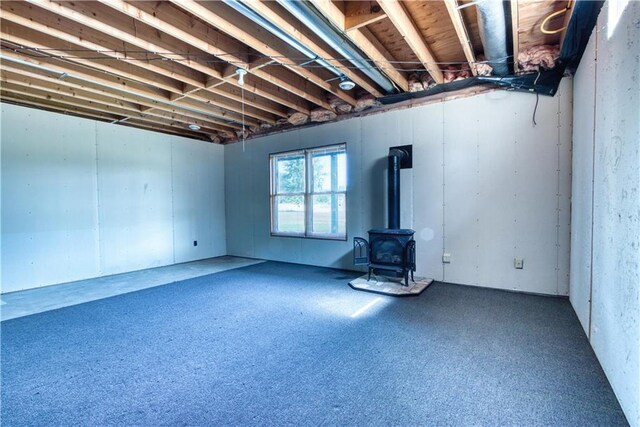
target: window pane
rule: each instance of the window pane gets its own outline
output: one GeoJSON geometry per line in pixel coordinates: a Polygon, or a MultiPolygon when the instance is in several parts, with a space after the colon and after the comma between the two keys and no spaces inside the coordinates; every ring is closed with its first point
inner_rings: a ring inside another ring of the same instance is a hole
{"type": "Polygon", "coordinates": [[[325,195],[318,195],[312,196],[312,207],[313,211],[312,230],[312,234],[326,234],[342,236],[346,236],[346,206],[344,194],[329,194],[325,195]]]}
{"type": "Polygon", "coordinates": [[[304,155],[297,155],[299,156],[276,157],[276,189],[278,194],[283,193],[300,193],[305,191],[305,168],[304,155]]]}
{"type": "Polygon", "coordinates": [[[304,196],[275,196],[274,223],[274,232],[291,233],[304,233],[305,229],[304,196]]]}
{"type": "Polygon", "coordinates": [[[332,158],[336,154],[318,154],[312,156],[313,184],[313,192],[329,192],[332,188],[332,158]]]}
{"type": "Polygon", "coordinates": [[[337,155],[337,191],[346,191],[347,169],[346,156],[346,152],[343,151],[337,155]]]}

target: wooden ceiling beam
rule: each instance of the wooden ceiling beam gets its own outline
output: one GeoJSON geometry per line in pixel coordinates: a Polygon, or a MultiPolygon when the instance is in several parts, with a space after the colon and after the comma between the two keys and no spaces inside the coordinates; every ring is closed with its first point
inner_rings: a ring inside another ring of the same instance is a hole
{"type": "MultiPolygon", "coordinates": [[[[249,63],[246,58],[242,57],[240,51],[247,49],[238,44],[232,47],[228,41],[222,40],[216,33],[211,38],[219,42],[216,46],[209,47],[209,43],[202,39],[211,36],[211,28],[196,20],[192,20],[188,25],[189,31],[184,28],[186,24],[175,22],[179,17],[177,9],[170,18],[164,3],[159,3],[156,8],[157,16],[151,14],[139,8],[134,4],[124,2],[120,0],[103,0],[104,4],[132,18],[151,26],[159,31],[174,35],[184,36],[183,41],[196,48],[203,48],[216,53],[217,57],[232,64],[233,73],[226,75],[220,72],[216,72],[214,83],[207,83],[207,90],[225,96],[212,89],[217,85],[221,85],[225,82],[238,86],[235,74],[235,67],[245,68],[255,74],[263,67],[272,62],[271,58],[267,61],[256,64],[249,63]],[[162,15],[163,19],[157,18],[162,15]]],[[[290,108],[308,114],[309,108],[285,95],[280,96],[275,92],[264,87],[259,81],[252,86],[252,93],[265,97],[290,108]]],[[[288,82],[275,78],[270,78],[269,83],[282,87],[288,82]]],[[[253,106],[261,109],[261,102],[256,102],[253,106]]],[[[320,101],[319,95],[315,100],[320,101]]]]}
{"type": "MultiPolygon", "coordinates": [[[[232,19],[227,19],[204,6],[217,6],[217,3],[198,3],[193,0],[170,0],[184,10],[201,19],[216,28],[263,54],[269,56],[303,78],[302,84],[292,84],[287,81],[280,81],[277,85],[326,109],[333,110],[333,107],[329,104],[321,93],[316,93],[306,84],[305,80],[314,84],[318,87],[332,93],[352,105],[356,104],[355,98],[344,91],[338,89],[321,77],[307,69],[298,66],[296,62],[288,58],[289,52],[278,49],[278,45],[283,43],[274,36],[259,34],[252,29],[256,27],[244,28],[236,24],[232,19]],[[265,37],[273,40],[273,42],[265,41],[265,37]]],[[[272,83],[277,84],[272,74],[261,70],[251,70],[252,73],[272,83]]]]}
{"type": "MultiPolygon", "coordinates": [[[[147,54],[143,55],[139,53],[132,54],[131,50],[135,50],[118,40],[104,35],[76,22],[58,18],[57,16],[30,4],[26,2],[2,2],[2,19],[7,20],[58,39],[86,49],[90,53],[103,55],[117,60],[126,61],[130,64],[144,68],[166,77],[184,82],[194,86],[204,87],[205,76],[201,73],[184,66],[176,61],[156,61],[147,54]]],[[[152,56],[159,59],[157,55],[152,56]]]]}
{"type": "Polygon", "coordinates": [[[125,119],[127,117],[117,115],[85,110],[72,106],[57,104],[53,102],[32,98],[28,96],[14,93],[1,89],[0,94],[0,99],[3,103],[8,101],[20,105],[25,105],[31,107],[42,108],[55,111],[62,113],[72,113],[75,115],[87,118],[109,121],[125,119]]]}
{"type": "Polygon", "coordinates": [[[349,32],[379,21],[386,18],[385,13],[375,0],[365,0],[361,1],[350,1],[345,3],[345,10],[344,14],[345,20],[345,30],[349,32]]]}
{"type": "Polygon", "coordinates": [[[256,12],[285,32],[290,36],[296,39],[314,53],[331,64],[336,66],[337,69],[363,89],[374,96],[379,97],[384,96],[377,87],[366,79],[362,77],[352,69],[344,66],[341,62],[335,59],[336,55],[321,45],[320,40],[306,29],[301,30],[299,25],[295,25],[289,22],[286,16],[278,13],[277,4],[274,2],[259,0],[246,0],[246,3],[256,12]]]}
{"type": "MultiPolygon", "coordinates": [[[[32,32],[29,40],[21,38],[2,32],[2,39],[27,46],[29,42],[31,47],[41,49],[50,55],[66,57],[69,61],[83,63],[98,69],[103,68],[104,64],[98,61],[92,60],[87,60],[83,58],[68,57],[67,52],[55,50],[49,44],[45,45],[30,40],[36,40],[38,39],[32,32]]],[[[231,111],[219,105],[222,104],[229,107],[229,103],[222,100],[213,104],[210,99],[203,99],[202,102],[207,105],[206,111],[211,114],[214,114],[222,120],[227,119],[233,121],[242,121],[241,108],[235,106],[231,111]]],[[[150,83],[158,79],[154,79],[153,75],[144,78],[139,75],[147,71],[143,68],[137,68],[137,66],[131,66],[127,63],[110,64],[109,65],[115,68],[122,76],[137,81],[150,83]],[[134,69],[131,71],[122,71],[125,67],[134,69]]],[[[175,101],[176,104],[188,105],[193,108],[194,104],[187,101],[175,101]]],[[[257,123],[251,117],[244,120],[256,125],[257,123]]],[[[181,83],[180,94],[184,91],[181,83]]],[[[272,123],[276,121],[271,118],[268,122],[272,123]]],[[[6,25],[4,29],[8,29],[6,25]]],[[[255,111],[250,109],[251,112],[255,111]]]]}
{"type": "MultiPolygon", "coordinates": [[[[16,27],[12,25],[7,25],[6,20],[0,32],[0,37],[4,41],[10,42],[21,47],[15,50],[24,51],[31,50],[33,54],[40,50],[39,53],[53,57],[63,58],[67,61],[84,65],[100,70],[106,69],[105,64],[98,59],[89,59],[76,56],[71,56],[68,51],[55,49],[57,48],[65,48],[53,40],[45,40],[36,33],[32,32],[22,35],[17,35],[16,32],[23,33],[23,31],[17,31],[16,27]]],[[[177,81],[156,76],[145,70],[141,70],[129,63],[110,63],[111,72],[125,78],[148,85],[155,79],[155,87],[175,93],[183,93],[183,84],[177,81]]]]}
{"type": "Polygon", "coordinates": [[[375,41],[373,35],[363,27],[346,32],[345,16],[341,10],[330,0],[310,0],[314,5],[324,16],[330,20],[333,25],[343,32],[346,37],[370,59],[371,59],[378,69],[386,75],[403,91],[409,91],[409,84],[407,78],[397,69],[393,65],[388,58],[390,57],[384,50],[380,49],[380,43],[375,41]]]}
{"type": "Polygon", "coordinates": [[[245,122],[256,125],[260,124],[254,121],[254,118],[266,123],[275,124],[276,120],[273,115],[265,113],[254,107],[252,103],[245,101],[243,109],[242,100],[234,102],[224,95],[220,95],[220,91],[213,92],[209,90],[199,89],[197,89],[188,95],[188,99],[193,99],[208,104],[223,106],[228,110],[245,115],[245,122]]]}
{"type": "Polygon", "coordinates": [[[202,128],[209,129],[229,135],[233,133],[229,127],[224,126],[204,120],[199,120],[193,117],[162,110],[152,111],[142,108],[140,104],[135,104],[129,100],[124,100],[110,96],[113,94],[105,94],[97,93],[86,88],[68,81],[67,79],[62,80],[49,78],[36,75],[12,68],[2,64],[1,69],[1,81],[22,86],[31,87],[37,89],[46,90],[88,101],[94,100],[98,102],[138,113],[143,113],[146,115],[153,115],[162,118],[170,118],[171,120],[181,122],[185,128],[190,124],[197,124],[202,128]]]}
{"type": "MultiPolygon", "coordinates": [[[[63,61],[52,58],[44,57],[37,59],[22,55],[4,51],[2,55],[6,58],[25,62],[37,67],[44,67],[54,72],[67,74],[64,81],[78,80],[84,89],[95,91],[99,93],[108,93],[112,96],[117,96],[143,105],[149,109],[156,108],[163,111],[187,116],[193,120],[201,120],[216,125],[235,128],[241,127],[237,125],[230,126],[229,122],[216,119],[209,114],[206,107],[196,108],[192,106],[178,105],[169,102],[166,97],[154,96],[154,92],[150,93],[138,87],[133,87],[129,84],[117,84],[122,79],[114,77],[90,69],[84,70],[79,68],[74,64],[68,64],[63,61]],[[53,61],[47,63],[46,58],[53,61]]],[[[8,60],[2,60],[2,67],[6,68],[8,60]]]]}
{"type": "Polygon", "coordinates": [[[109,105],[136,113],[141,113],[141,106],[127,101],[118,100],[118,99],[89,92],[85,92],[72,88],[60,83],[63,81],[53,82],[48,82],[45,80],[39,80],[19,75],[11,71],[0,68],[0,81],[4,84],[9,84],[46,91],[53,92],[64,95],[87,101],[94,101],[109,105]]]}
{"type": "MultiPolygon", "coordinates": [[[[121,0],[99,0],[99,2],[109,7],[165,33],[169,34],[202,51],[214,56],[221,58],[237,67],[248,68],[249,64],[245,54],[244,56],[238,48],[231,55],[228,49],[223,49],[214,44],[209,43],[205,38],[195,36],[191,31],[187,31],[174,25],[169,24],[163,20],[151,14],[146,12],[132,3],[127,3],[121,0]]],[[[219,38],[215,40],[219,43],[219,38]]],[[[197,24],[191,23],[195,26],[197,24]]]]}
{"type": "Polygon", "coordinates": [[[378,2],[396,29],[397,29],[411,49],[416,55],[435,82],[439,84],[444,82],[444,77],[442,72],[439,68],[438,62],[425,41],[422,35],[411,18],[408,14],[399,0],[378,0],[378,2]]]}
{"type": "Polygon", "coordinates": [[[562,26],[563,29],[560,35],[559,47],[561,51],[563,49],[562,48],[566,34],[566,32],[572,16],[574,8],[576,2],[574,1],[569,1],[567,5],[568,10],[565,13],[562,26]]]}
{"type": "MultiPolygon", "coordinates": [[[[238,129],[242,126],[231,122],[242,122],[242,116],[235,114],[229,114],[229,112],[211,104],[203,104],[201,105],[195,104],[191,101],[182,100],[180,101],[175,101],[174,104],[184,107],[190,110],[194,110],[202,114],[207,116],[209,121],[216,123],[222,126],[226,126],[238,129]]],[[[46,51],[49,53],[55,54],[56,52],[49,49],[46,51]]],[[[250,123],[257,124],[253,120],[247,119],[250,123]]],[[[74,61],[75,62],[86,63],[86,61],[74,61]]],[[[4,39],[5,38],[4,34],[0,33],[4,39]]]]}
{"type": "Polygon", "coordinates": [[[152,125],[132,119],[128,119],[125,117],[85,110],[80,108],[31,98],[27,96],[12,94],[5,91],[0,92],[0,101],[16,105],[47,110],[73,116],[103,121],[114,122],[119,125],[144,129],[167,134],[210,142],[211,138],[199,133],[188,131],[183,131],[157,124],[152,125]]]}
{"type": "Polygon", "coordinates": [[[476,62],[476,58],[473,50],[473,46],[470,39],[463,19],[459,9],[458,8],[458,0],[444,0],[445,5],[450,18],[455,29],[456,33],[461,45],[473,76],[477,76],[476,62]]]}
{"type": "Polygon", "coordinates": [[[514,73],[517,74],[519,70],[518,69],[518,58],[520,38],[519,35],[519,9],[518,0],[511,0],[510,2],[512,25],[512,34],[513,56],[512,60],[514,73]]]}
{"type": "MultiPolygon", "coordinates": [[[[109,25],[110,20],[110,16],[100,16],[96,12],[88,11],[83,13],[71,7],[56,3],[50,0],[28,0],[39,7],[57,15],[71,20],[135,46],[170,60],[178,60],[184,65],[213,77],[220,77],[220,72],[210,66],[202,64],[190,58],[189,56],[166,45],[160,45],[148,40],[151,39],[158,41],[158,34],[145,34],[148,36],[143,38],[137,29],[135,35],[121,29],[114,25],[109,25]]],[[[72,4],[79,8],[92,2],[77,2],[72,4]]]]}
{"type": "MultiPolygon", "coordinates": [[[[173,127],[182,131],[188,130],[185,124],[176,122],[167,123],[166,119],[150,116],[137,112],[130,111],[104,103],[95,100],[87,101],[80,99],[75,96],[70,96],[62,94],[57,91],[50,91],[21,86],[10,83],[5,83],[2,90],[15,94],[26,96],[37,99],[49,101],[100,113],[108,113],[120,116],[127,119],[132,118],[144,122],[173,127]]],[[[201,133],[217,137],[217,133],[208,133],[206,129],[200,132],[201,133]]]]}
{"type": "Polygon", "coordinates": [[[170,97],[169,92],[163,89],[142,84],[121,77],[112,73],[101,72],[84,64],[73,63],[67,60],[44,55],[43,53],[39,57],[16,52],[8,48],[3,47],[2,52],[2,56],[7,59],[29,64],[33,67],[42,67],[60,73],[72,74],[76,78],[86,81],[93,82],[118,90],[166,102],[170,102],[170,97]]]}
{"type": "Polygon", "coordinates": [[[260,105],[259,109],[278,117],[284,118],[288,117],[287,113],[283,109],[278,103],[262,97],[257,96],[251,92],[245,91],[242,93],[243,89],[233,85],[224,83],[223,85],[208,89],[208,92],[222,96],[240,103],[244,102],[248,105],[260,105]]]}

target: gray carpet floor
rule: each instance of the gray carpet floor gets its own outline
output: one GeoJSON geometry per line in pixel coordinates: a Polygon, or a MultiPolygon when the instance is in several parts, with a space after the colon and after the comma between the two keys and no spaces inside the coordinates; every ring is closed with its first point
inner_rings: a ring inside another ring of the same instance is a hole
{"type": "Polygon", "coordinates": [[[568,426],[627,425],[622,411],[567,299],[518,294],[435,282],[418,298],[394,298],[352,290],[347,283],[359,273],[269,262],[7,321],[1,323],[2,426],[135,425],[341,425],[358,426],[387,425],[564,425],[568,426]]]}

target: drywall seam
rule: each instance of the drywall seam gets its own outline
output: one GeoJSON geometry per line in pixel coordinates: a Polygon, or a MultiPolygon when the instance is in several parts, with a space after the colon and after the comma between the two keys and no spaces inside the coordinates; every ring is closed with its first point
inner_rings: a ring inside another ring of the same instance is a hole
{"type": "Polygon", "coordinates": [[[99,185],[100,181],[99,177],[100,171],[98,149],[98,127],[97,122],[94,122],[94,137],[95,159],[96,172],[95,177],[97,216],[96,214],[97,240],[97,271],[100,277],[103,275],[102,266],[102,252],[101,247],[102,243],[101,222],[101,213],[102,211],[100,207],[100,187],[99,185]]]}
{"type": "Polygon", "coordinates": [[[440,102],[442,114],[442,145],[442,250],[440,256],[440,260],[442,267],[442,273],[443,281],[446,281],[445,271],[446,273],[446,267],[443,261],[443,257],[446,249],[446,227],[445,220],[446,216],[445,195],[446,194],[445,189],[445,155],[446,151],[445,146],[446,142],[445,133],[445,102],[440,102]]]}
{"type": "Polygon", "coordinates": [[[588,322],[588,338],[591,343],[592,331],[592,310],[593,288],[593,275],[594,249],[593,238],[594,232],[595,194],[595,174],[596,152],[596,146],[595,142],[596,138],[597,99],[598,50],[598,39],[597,35],[598,31],[598,26],[596,25],[593,36],[594,38],[594,74],[593,107],[593,130],[591,143],[592,145],[592,161],[591,184],[591,221],[590,256],[589,279],[589,299],[588,322]]]}
{"type": "Polygon", "coordinates": [[[560,130],[561,126],[560,113],[561,115],[560,106],[560,94],[556,95],[557,105],[557,118],[556,162],[556,237],[556,294],[559,295],[560,285],[559,286],[560,280],[560,200],[561,194],[560,183],[561,179],[560,176],[561,166],[560,162],[561,154],[560,149],[561,139],[560,130]]]}
{"type": "Polygon", "coordinates": [[[172,222],[171,220],[172,228],[172,239],[173,263],[176,263],[176,253],[175,224],[175,208],[174,185],[175,178],[174,171],[174,166],[173,155],[174,145],[173,141],[170,141],[170,162],[171,184],[170,188],[171,192],[171,214],[172,222]]]}

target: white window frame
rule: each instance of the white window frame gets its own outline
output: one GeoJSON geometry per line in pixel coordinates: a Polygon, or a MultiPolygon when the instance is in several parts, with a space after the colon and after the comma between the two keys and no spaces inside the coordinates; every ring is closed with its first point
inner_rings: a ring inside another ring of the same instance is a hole
{"type": "Polygon", "coordinates": [[[312,156],[319,151],[331,150],[342,151],[346,154],[346,143],[328,145],[284,152],[272,153],[269,155],[270,165],[270,211],[271,215],[270,228],[270,233],[272,236],[305,238],[346,241],[348,233],[347,228],[347,184],[344,190],[339,191],[337,187],[337,182],[332,182],[332,187],[331,191],[318,192],[314,191],[313,184],[313,167],[312,156]],[[313,196],[322,195],[325,194],[336,198],[340,195],[344,195],[345,211],[345,228],[344,233],[332,233],[312,232],[313,216],[313,196]],[[304,192],[286,193],[277,193],[277,158],[286,157],[304,156],[304,171],[305,177],[304,192]],[[303,196],[304,202],[304,232],[287,232],[277,231],[277,209],[276,202],[278,196],[303,196]]]}

